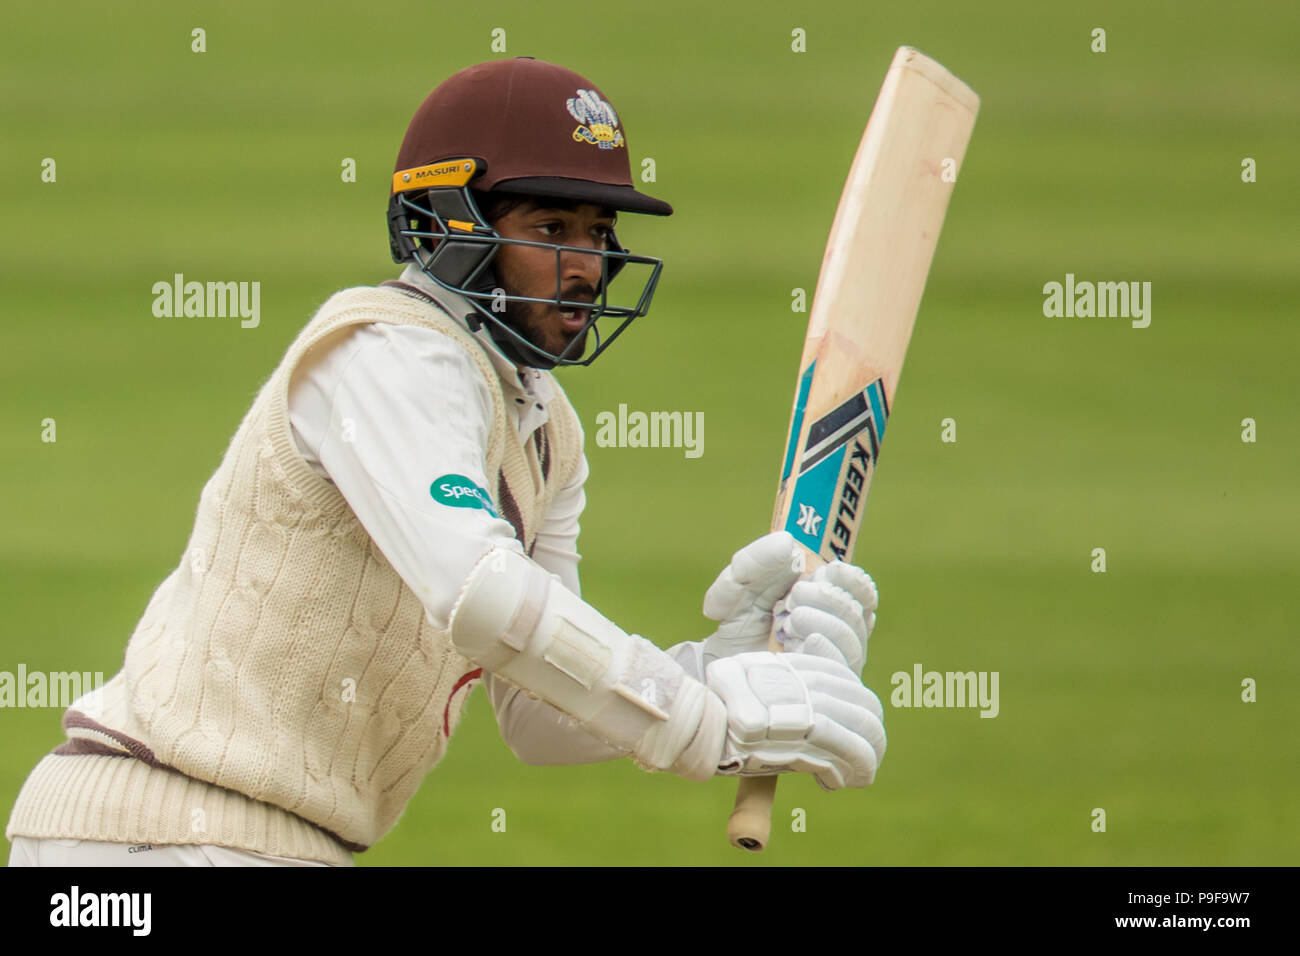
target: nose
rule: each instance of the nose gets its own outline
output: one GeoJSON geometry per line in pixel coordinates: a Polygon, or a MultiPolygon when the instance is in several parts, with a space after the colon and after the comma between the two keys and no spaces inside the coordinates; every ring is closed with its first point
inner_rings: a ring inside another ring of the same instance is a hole
{"type": "Polygon", "coordinates": [[[602,270],[602,256],[598,254],[604,247],[603,243],[593,238],[572,243],[587,248],[591,248],[591,252],[568,250],[562,253],[561,268],[564,286],[568,288],[580,282],[595,289],[599,286],[602,270]]]}

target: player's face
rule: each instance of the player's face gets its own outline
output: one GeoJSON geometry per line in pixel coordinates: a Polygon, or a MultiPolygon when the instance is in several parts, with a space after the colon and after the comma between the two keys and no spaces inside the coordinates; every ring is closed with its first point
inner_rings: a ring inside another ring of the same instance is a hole
{"type": "MultiPolygon", "coordinates": [[[[502,237],[598,250],[606,249],[615,217],[608,208],[586,203],[570,209],[550,208],[530,199],[496,220],[494,227],[502,237]]],[[[576,336],[582,336],[568,357],[580,358],[586,346],[583,328],[590,316],[587,310],[562,311],[552,304],[508,302],[505,312],[506,321],[536,347],[558,356],[576,336]]],[[[501,245],[493,263],[505,294],[552,298],[556,296],[556,252],[540,247],[501,245]]],[[[560,256],[559,293],[562,299],[594,302],[601,275],[601,256],[568,251],[560,256]]]]}

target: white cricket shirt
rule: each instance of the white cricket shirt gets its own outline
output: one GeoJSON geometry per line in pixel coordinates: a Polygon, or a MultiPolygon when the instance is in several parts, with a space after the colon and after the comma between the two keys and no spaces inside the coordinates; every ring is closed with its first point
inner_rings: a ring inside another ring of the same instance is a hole
{"type": "MultiPolygon", "coordinates": [[[[463,476],[485,490],[493,486],[483,468],[493,414],[490,392],[473,360],[456,343],[432,329],[377,323],[355,327],[303,359],[292,378],[287,405],[294,437],[306,463],[337,487],[381,551],[438,624],[445,626],[459,589],[480,557],[493,545],[522,551],[511,523],[480,508],[450,507],[432,499],[427,489],[443,475],[463,476]]],[[[624,753],[607,746],[562,712],[485,672],[484,683],[493,703],[503,738],[520,759],[532,764],[573,764],[612,759],[624,753]]],[[[565,587],[580,596],[577,543],[588,469],[585,453],[571,484],[559,490],[537,530],[533,560],[558,577],[565,587]]],[[[549,380],[537,369],[519,368],[497,349],[486,329],[474,333],[500,374],[508,413],[524,443],[548,420],[547,407],[555,396],[549,380]]],[[[413,263],[399,277],[434,298],[462,327],[472,307],[467,300],[436,285],[413,263]]]]}

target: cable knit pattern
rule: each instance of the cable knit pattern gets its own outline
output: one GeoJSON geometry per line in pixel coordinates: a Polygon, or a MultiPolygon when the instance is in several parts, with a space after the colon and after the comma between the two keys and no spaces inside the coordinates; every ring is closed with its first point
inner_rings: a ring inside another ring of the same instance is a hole
{"type": "Polygon", "coordinates": [[[219,468],[202,491],[192,536],[176,570],[156,590],[127,647],[124,668],[103,688],[101,709],[79,700],[63,717],[68,741],[37,765],[18,798],[5,835],[144,843],[218,844],[282,856],[341,863],[392,828],[423,778],[441,757],[467,698],[475,665],[462,657],[380,552],[338,491],[309,467],[296,450],[286,400],[293,369],[311,348],[355,323],[421,324],[449,335],[472,355],[490,386],[495,414],[485,460],[499,514],[508,495],[518,537],[527,551],[555,492],[571,479],[581,457],[578,419],[558,384],[544,443],[550,457],[549,480],[542,474],[534,441],[524,448],[507,420],[500,381],[480,342],[434,306],[389,288],[355,288],[333,295],[296,339],[242,421],[219,468]]]}

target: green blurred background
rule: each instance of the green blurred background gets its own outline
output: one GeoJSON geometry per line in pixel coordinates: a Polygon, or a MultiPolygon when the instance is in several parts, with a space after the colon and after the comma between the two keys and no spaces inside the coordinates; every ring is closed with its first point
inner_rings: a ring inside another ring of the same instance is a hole
{"type": "MultiPolygon", "coordinates": [[[[0,290],[4,395],[0,416],[0,670],[118,670],[126,640],[154,587],[179,561],[200,492],[253,396],[299,328],[334,290],[393,276],[382,217],[395,151],[414,107],[449,73],[491,58],[491,30],[504,28],[508,51],[563,63],[598,82],[625,121],[634,169],[653,156],[658,181],[641,187],[677,206],[672,219],[623,216],[623,243],[667,262],[655,307],[592,367],[559,373],[587,428],[592,472],[582,536],[584,595],[610,618],[665,645],[707,634],[701,595],[734,550],[766,530],[806,316],[790,312],[791,289],[812,290],[844,175],[895,46],[917,45],[978,90],[984,104],[926,291],[857,558],[877,578],[883,599],[865,678],[886,699],[895,670],[998,670],[1002,713],[988,721],[972,710],[888,710],[889,754],[872,789],[825,795],[808,779],[782,781],[771,850],[758,857],[729,848],[722,833],[734,783],[695,784],[618,765],[528,768],[508,753],[480,691],[444,759],[393,830],[359,864],[1300,864],[1297,661],[1297,350],[1300,15],[1296,3],[1011,4],[703,3],[627,4],[412,5],[386,13],[333,3],[6,6],[0,31],[0,290]],[[224,320],[153,318],[151,285],[175,274],[263,283],[259,329],[224,320]],[[1152,282],[1152,326],[1138,331],[1121,319],[1045,319],[1041,286],[1070,272],[1082,279],[1152,282]],[[632,409],[704,411],[704,457],[687,460],[681,450],[596,448],[595,415],[622,402],[632,409]],[[57,184],[40,182],[42,158],[57,159],[57,184]],[[58,443],[40,442],[43,418],[57,419],[58,443]],[[342,158],[356,158],[358,182],[340,182],[342,158]],[[940,443],[940,421],[955,418],[958,442],[940,443]],[[207,53],[190,52],[192,28],[207,30],[207,53]],[[1258,182],[1241,182],[1242,158],[1258,161],[1258,182]],[[1093,28],[1107,30],[1107,53],[1090,52],[1093,28]],[[1242,679],[1258,681],[1258,702],[1241,702],[1242,679]],[[1096,547],[1107,549],[1107,573],[1089,570],[1096,547]],[[793,809],[806,810],[807,832],[789,832],[793,809]],[[792,29],[806,30],[807,53],[791,52],[792,29]],[[1245,417],[1257,420],[1258,442],[1240,440],[1245,417]],[[1092,809],[1107,810],[1107,832],[1091,831],[1092,809]],[[506,833],[491,831],[493,809],[507,810],[506,833]]],[[[29,768],[61,739],[57,709],[0,712],[0,809],[5,817],[29,768]]]]}

